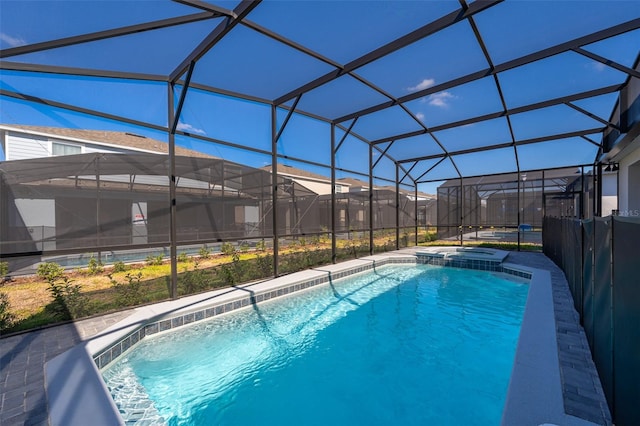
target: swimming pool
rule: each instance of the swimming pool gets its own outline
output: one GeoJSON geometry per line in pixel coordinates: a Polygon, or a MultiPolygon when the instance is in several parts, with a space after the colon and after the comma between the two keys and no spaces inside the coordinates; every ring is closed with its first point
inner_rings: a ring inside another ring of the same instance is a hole
{"type": "Polygon", "coordinates": [[[487,272],[420,265],[416,267],[389,266],[273,301],[263,303],[207,321],[148,338],[103,371],[103,376],[125,420],[187,425],[195,424],[496,424],[500,422],[528,287],[487,272]]]}

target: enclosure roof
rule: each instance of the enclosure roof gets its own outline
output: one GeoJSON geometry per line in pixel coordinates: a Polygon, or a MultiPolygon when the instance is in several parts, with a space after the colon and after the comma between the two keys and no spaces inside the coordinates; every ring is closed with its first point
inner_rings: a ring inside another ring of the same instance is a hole
{"type": "Polygon", "coordinates": [[[250,147],[254,152],[269,153],[271,146],[271,108],[275,108],[276,133],[279,157],[317,161],[315,133],[328,140],[330,132],[318,124],[336,126],[337,155],[348,149],[344,139],[367,144],[389,161],[377,163],[374,172],[392,178],[398,165],[402,182],[410,184],[451,178],[593,164],[602,153],[604,131],[620,131],[621,124],[613,113],[621,89],[632,79],[639,79],[638,56],[640,49],[640,1],[404,1],[211,1],[191,0],[157,1],[28,2],[4,0],[0,1],[0,53],[2,76],[0,91],[5,123],[101,129],[96,121],[90,126],[78,116],[97,116],[105,123],[119,122],[143,132],[177,134],[186,147],[211,142],[250,147]]]}

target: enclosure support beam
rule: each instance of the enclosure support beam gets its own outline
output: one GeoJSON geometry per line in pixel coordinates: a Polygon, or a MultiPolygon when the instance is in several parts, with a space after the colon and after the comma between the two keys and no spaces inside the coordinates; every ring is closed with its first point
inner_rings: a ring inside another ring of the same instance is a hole
{"type": "Polygon", "coordinates": [[[460,199],[459,203],[460,213],[460,222],[459,226],[460,238],[460,243],[461,247],[464,243],[463,241],[464,227],[464,189],[462,176],[459,173],[460,179],[460,184],[459,193],[460,199]]]}
{"type": "Polygon", "coordinates": [[[344,133],[340,141],[337,145],[334,150],[334,155],[338,153],[337,152],[345,141],[347,137],[356,123],[358,119],[357,116],[352,122],[344,133]]]}
{"type": "MultiPolygon", "coordinates": [[[[170,287],[169,291],[171,299],[176,299],[178,295],[177,292],[177,239],[176,224],[177,220],[176,201],[175,152],[175,132],[170,131],[168,135],[169,169],[169,184],[170,224],[170,262],[171,268],[170,283],[170,287]]],[[[177,122],[178,118],[174,113],[174,84],[168,84],[168,123],[172,123],[177,122]]]]}
{"type": "MultiPolygon", "coordinates": [[[[545,172],[546,171],[542,170],[542,213],[543,225],[544,223],[544,219],[546,216],[546,208],[545,189],[545,172]]],[[[542,231],[544,234],[544,227],[542,231]]]]}
{"type": "Polygon", "coordinates": [[[373,203],[374,199],[373,184],[373,146],[369,144],[369,210],[369,253],[372,255],[374,252],[374,235],[373,231],[374,227],[374,219],[373,215],[374,209],[373,203]]]}
{"type": "Polygon", "coordinates": [[[475,14],[491,7],[501,2],[500,0],[493,0],[482,2],[475,2],[466,10],[458,9],[440,18],[378,48],[344,65],[343,69],[336,69],[284,95],[276,100],[276,104],[282,104],[302,93],[308,92],[316,88],[368,64],[405,47],[432,34],[439,32],[475,14]]]}
{"type": "Polygon", "coordinates": [[[278,195],[278,179],[277,148],[277,133],[276,129],[277,125],[277,116],[276,105],[271,105],[271,120],[272,142],[271,146],[272,152],[271,182],[272,188],[272,216],[273,238],[273,271],[274,277],[278,277],[279,273],[278,269],[279,255],[278,217],[278,205],[277,201],[278,195]]]}
{"type": "Polygon", "coordinates": [[[335,189],[336,183],[336,178],[335,169],[336,163],[335,159],[336,153],[335,144],[336,146],[335,133],[336,127],[332,122],[331,127],[331,210],[330,208],[331,214],[330,222],[331,230],[331,255],[332,263],[336,263],[337,259],[336,246],[336,218],[335,220],[336,212],[336,193],[335,189]]]}
{"type": "Polygon", "coordinates": [[[3,89],[0,89],[0,96],[5,96],[50,107],[59,108],[84,114],[116,121],[163,132],[169,130],[165,127],[145,122],[131,119],[113,114],[103,113],[99,111],[59,102],[49,99],[3,89]]]}
{"type": "MultiPolygon", "coordinates": [[[[528,64],[602,40],[640,28],[640,18],[636,18],[631,20],[597,32],[581,37],[522,56],[494,66],[495,67],[476,71],[470,74],[418,91],[409,94],[398,98],[398,103],[405,103],[428,96],[432,94],[445,91],[457,86],[472,82],[483,78],[528,64]]],[[[392,101],[388,101],[383,103],[358,111],[349,114],[335,119],[334,122],[339,123],[351,119],[356,116],[364,116],[392,106],[392,101]]],[[[287,97],[287,100],[293,98],[298,92],[294,92],[287,97]]]]}
{"type": "Polygon", "coordinates": [[[584,211],[584,195],[585,191],[584,190],[585,186],[584,167],[580,167],[581,175],[581,188],[579,200],[580,200],[579,217],[582,220],[586,219],[585,218],[584,211]]]}
{"type": "Polygon", "coordinates": [[[598,163],[596,170],[596,177],[595,188],[597,189],[596,193],[595,202],[596,200],[594,216],[602,217],[602,163],[598,163]]]}
{"type": "MultiPolygon", "coordinates": [[[[509,148],[514,146],[519,146],[537,143],[557,140],[574,137],[580,137],[600,133],[604,131],[607,127],[599,127],[595,128],[586,129],[547,136],[516,141],[514,145],[513,141],[494,145],[448,152],[449,157],[479,152],[483,152],[503,148],[509,148]]],[[[409,158],[397,161],[402,164],[417,161],[423,161],[445,157],[448,155],[443,153],[444,154],[434,154],[426,156],[409,158]]]]}
{"type": "Polygon", "coordinates": [[[517,251],[520,251],[521,236],[520,234],[521,214],[520,193],[521,195],[520,178],[520,172],[518,169],[517,182],[517,251]]]}
{"type": "Polygon", "coordinates": [[[400,229],[400,205],[399,188],[400,190],[399,181],[399,167],[398,163],[395,163],[395,181],[396,179],[395,186],[395,220],[396,224],[395,228],[396,244],[396,250],[399,249],[400,229]]]}
{"type": "Polygon", "coordinates": [[[171,299],[178,298],[177,283],[177,217],[176,194],[176,180],[175,147],[175,135],[188,89],[192,73],[196,63],[192,61],[189,65],[187,77],[180,96],[177,107],[174,111],[174,95],[175,83],[168,83],[168,110],[169,138],[168,142],[169,146],[169,187],[170,209],[170,262],[171,266],[170,295],[171,299]]]}
{"type": "MultiPolygon", "coordinates": [[[[170,122],[170,133],[175,135],[179,122],[181,114],[189,87],[191,79],[195,65],[195,62],[191,62],[188,69],[186,78],[180,96],[176,110],[175,115],[172,122],[170,122]]],[[[175,84],[171,84],[172,93],[175,86],[175,84]]],[[[173,108],[173,105],[170,106],[173,108]]]]}
{"type": "MultiPolygon", "coordinates": [[[[414,216],[415,238],[415,244],[417,247],[418,243],[418,231],[419,227],[418,218],[418,186],[417,182],[414,181],[414,201],[415,199],[414,208],[414,216]]],[[[426,224],[426,204],[425,206],[425,226],[426,224]]]]}
{"type": "Polygon", "coordinates": [[[46,50],[59,48],[117,37],[165,28],[209,19],[216,18],[216,14],[209,12],[202,12],[195,14],[165,19],[107,30],[42,42],[0,50],[0,58],[23,55],[46,50]]]}
{"type": "Polygon", "coordinates": [[[101,213],[100,182],[100,166],[99,162],[100,158],[98,155],[95,160],[96,191],[96,245],[98,248],[98,262],[101,263],[101,253],[100,249],[101,245],[101,218],[100,211],[101,213]]]}
{"type": "Polygon", "coordinates": [[[594,53],[578,47],[573,49],[573,51],[587,57],[603,64],[634,77],[640,78],[640,72],[633,69],[625,66],[612,60],[601,56],[594,53]]]}
{"type": "Polygon", "coordinates": [[[180,76],[184,73],[191,62],[197,62],[203,56],[216,44],[223,38],[247,15],[259,4],[261,0],[243,0],[233,11],[235,18],[226,17],[224,21],[217,25],[211,33],[183,60],[181,64],[174,69],[169,76],[169,80],[173,82],[177,81],[180,76]]]}
{"type": "MultiPolygon", "coordinates": [[[[400,182],[404,181],[404,180],[411,172],[416,166],[418,163],[419,162],[415,162],[409,169],[403,169],[404,173],[403,177],[400,180],[400,182]]],[[[397,164],[400,165],[400,163],[397,164]]],[[[411,178],[412,180],[414,179],[412,178],[411,178]]]]}

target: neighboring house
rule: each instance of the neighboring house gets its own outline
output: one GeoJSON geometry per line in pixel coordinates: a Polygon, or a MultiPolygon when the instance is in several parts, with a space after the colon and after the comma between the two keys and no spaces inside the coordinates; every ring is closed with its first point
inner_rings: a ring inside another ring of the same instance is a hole
{"type": "MultiPolygon", "coordinates": [[[[365,229],[368,225],[368,198],[369,184],[362,180],[348,177],[336,179],[335,187],[336,199],[336,231],[347,231],[351,229],[365,229]]],[[[306,221],[313,220],[318,214],[323,223],[329,223],[330,213],[331,179],[325,176],[282,164],[278,164],[278,174],[291,179],[318,194],[315,204],[318,208],[318,212],[308,209],[301,209],[298,215],[298,221],[302,224],[306,221]]],[[[374,186],[374,198],[376,205],[373,212],[375,228],[394,228],[396,223],[395,210],[395,186],[374,186]]],[[[420,226],[435,224],[436,215],[435,210],[435,196],[418,191],[418,217],[420,226]]],[[[414,202],[416,198],[415,192],[400,188],[400,218],[401,226],[414,227],[413,217],[415,212],[414,202]]],[[[263,170],[271,171],[271,166],[265,166],[263,170]]]]}
{"type": "MultiPolygon", "coordinates": [[[[0,125],[0,204],[0,253],[37,254],[63,250],[92,252],[101,247],[116,251],[132,247],[157,246],[169,243],[169,181],[168,144],[134,133],[18,125],[0,125]]],[[[267,237],[273,235],[272,181],[270,167],[259,169],[217,158],[192,150],[176,147],[176,226],[178,242],[186,245],[230,239],[267,237]]],[[[279,236],[291,236],[325,232],[331,225],[331,181],[329,177],[279,164],[277,181],[278,199],[277,209],[279,236]]],[[[369,227],[368,183],[355,179],[339,179],[336,183],[336,232],[365,231],[369,227]]],[[[389,187],[374,187],[374,228],[395,228],[395,188],[389,187]]],[[[415,192],[400,190],[401,226],[413,226],[415,192]]],[[[428,224],[430,215],[425,208],[417,214],[428,224]]],[[[427,194],[418,193],[419,204],[432,198],[427,194]]]]}
{"type": "MultiPolygon", "coordinates": [[[[45,157],[91,153],[141,153],[168,154],[168,144],[154,139],[128,132],[90,130],[74,129],[40,126],[10,125],[0,125],[0,147],[5,156],[1,160],[10,161],[45,157]]],[[[176,147],[176,155],[192,156],[203,158],[214,158],[200,152],[176,147]]]]}
{"type": "MultiPolygon", "coordinates": [[[[278,174],[287,177],[312,191],[318,195],[331,195],[331,178],[329,177],[297,168],[284,164],[278,164],[278,174]]],[[[336,181],[335,190],[336,193],[342,193],[349,192],[349,184],[336,181]]],[[[271,172],[272,168],[271,166],[266,166],[261,169],[266,171],[271,172]]]]}
{"type": "MultiPolygon", "coordinates": [[[[107,246],[123,249],[131,245],[156,245],[169,242],[168,144],[146,137],[124,132],[66,129],[40,126],[0,125],[0,146],[5,158],[0,164],[0,251],[4,253],[22,253],[107,246]]],[[[186,243],[271,234],[269,216],[271,211],[271,178],[269,173],[176,146],[176,184],[178,240],[186,243]]],[[[289,196],[284,189],[297,186],[289,180],[279,179],[283,199],[289,196]]],[[[311,193],[303,188],[295,188],[299,194],[311,193]]]]}

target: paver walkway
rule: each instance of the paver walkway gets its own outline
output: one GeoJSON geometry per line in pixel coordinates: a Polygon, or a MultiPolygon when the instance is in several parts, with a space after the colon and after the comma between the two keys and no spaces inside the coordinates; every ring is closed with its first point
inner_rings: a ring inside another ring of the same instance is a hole
{"type": "Polygon", "coordinates": [[[612,421],[601,384],[590,350],[583,327],[579,324],[579,316],[574,307],[573,301],[566,278],[561,269],[542,253],[511,252],[505,261],[542,269],[549,270],[551,274],[559,358],[565,413],[590,421],[599,425],[611,425],[612,421]]]}
{"type": "Polygon", "coordinates": [[[46,396],[44,386],[44,363],[84,340],[96,334],[129,315],[133,311],[125,311],[43,329],[0,339],[0,425],[5,426],[30,425],[48,425],[48,412],[46,396]]]}
{"type": "MultiPolygon", "coordinates": [[[[125,311],[0,339],[0,426],[32,425],[48,425],[47,401],[44,386],[44,363],[89,337],[93,336],[129,315],[133,311],[125,311]]],[[[579,323],[578,315],[574,308],[567,282],[561,270],[542,253],[511,252],[507,261],[536,268],[550,270],[552,278],[556,324],[565,409],[566,413],[601,425],[611,425],[611,418],[583,330],[579,323]]]]}

